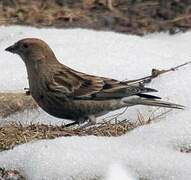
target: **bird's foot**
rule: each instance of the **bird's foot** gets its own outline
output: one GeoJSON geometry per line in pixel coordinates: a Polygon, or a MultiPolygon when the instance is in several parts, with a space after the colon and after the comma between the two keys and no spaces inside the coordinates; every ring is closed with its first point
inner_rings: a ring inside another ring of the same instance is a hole
{"type": "Polygon", "coordinates": [[[65,128],[66,127],[70,127],[74,125],[79,124],[80,123],[76,121],[71,123],[70,123],[63,126],[65,128]]]}

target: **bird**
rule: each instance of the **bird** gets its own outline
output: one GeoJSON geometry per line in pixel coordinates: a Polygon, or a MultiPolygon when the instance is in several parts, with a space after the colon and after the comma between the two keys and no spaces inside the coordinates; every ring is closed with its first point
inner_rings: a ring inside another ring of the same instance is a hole
{"type": "Polygon", "coordinates": [[[162,101],[160,97],[148,94],[154,92],[158,92],[155,89],[147,87],[139,83],[137,84],[128,83],[128,81],[120,81],[115,79],[92,75],[77,71],[59,62],[54,53],[47,43],[40,39],[34,38],[25,38],[18,41],[4,50],[19,55],[25,64],[28,76],[29,88],[31,95],[40,107],[49,114],[55,117],[63,119],[68,119],[74,122],[65,125],[68,127],[75,124],[81,124],[87,121],[90,126],[96,124],[96,118],[106,114],[109,112],[126,107],[130,107],[136,105],[156,106],[161,107],[177,109],[184,109],[184,106],[178,104],[162,101]]]}

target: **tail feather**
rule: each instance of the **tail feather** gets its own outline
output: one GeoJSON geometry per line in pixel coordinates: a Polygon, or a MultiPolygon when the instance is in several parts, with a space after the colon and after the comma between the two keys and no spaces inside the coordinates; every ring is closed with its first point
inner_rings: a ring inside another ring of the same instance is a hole
{"type": "Polygon", "coordinates": [[[184,106],[177,104],[172,103],[159,100],[143,99],[145,100],[140,101],[140,104],[143,105],[154,106],[163,107],[177,109],[184,109],[184,106]]]}
{"type": "Polygon", "coordinates": [[[136,105],[141,105],[154,106],[163,107],[177,109],[184,109],[185,107],[181,105],[168,102],[156,99],[149,99],[142,97],[134,97],[136,96],[129,98],[124,98],[123,102],[126,103],[126,104],[131,106],[136,105]]]}

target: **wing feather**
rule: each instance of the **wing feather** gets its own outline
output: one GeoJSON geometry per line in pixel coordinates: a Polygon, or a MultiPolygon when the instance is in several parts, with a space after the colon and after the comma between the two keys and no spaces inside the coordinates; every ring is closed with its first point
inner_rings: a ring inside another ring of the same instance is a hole
{"type": "Polygon", "coordinates": [[[48,86],[53,90],[58,91],[65,94],[65,95],[69,97],[86,99],[89,98],[94,99],[121,98],[141,93],[150,92],[156,91],[156,90],[144,87],[139,85],[133,86],[134,85],[129,85],[124,82],[113,79],[112,79],[101,77],[90,75],[73,70],[69,68],[63,68],[55,73],[54,72],[53,78],[53,82],[48,86]]]}

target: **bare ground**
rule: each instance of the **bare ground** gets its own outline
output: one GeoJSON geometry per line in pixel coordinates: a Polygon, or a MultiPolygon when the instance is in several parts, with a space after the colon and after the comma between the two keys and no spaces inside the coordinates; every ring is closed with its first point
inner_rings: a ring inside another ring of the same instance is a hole
{"type": "Polygon", "coordinates": [[[32,0],[0,0],[0,25],[6,25],[15,24],[36,26],[37,27],[46,27],[69,28],[73,28],[78,27],[95,29],[100,30],[108,30],[126,33],[129,33],[141,35],[151,32],[168,31],[172,34],[182,31],[186,31],[191,28],[191,0],[167,0],[169,1],[161,0],[32,0]]]}

